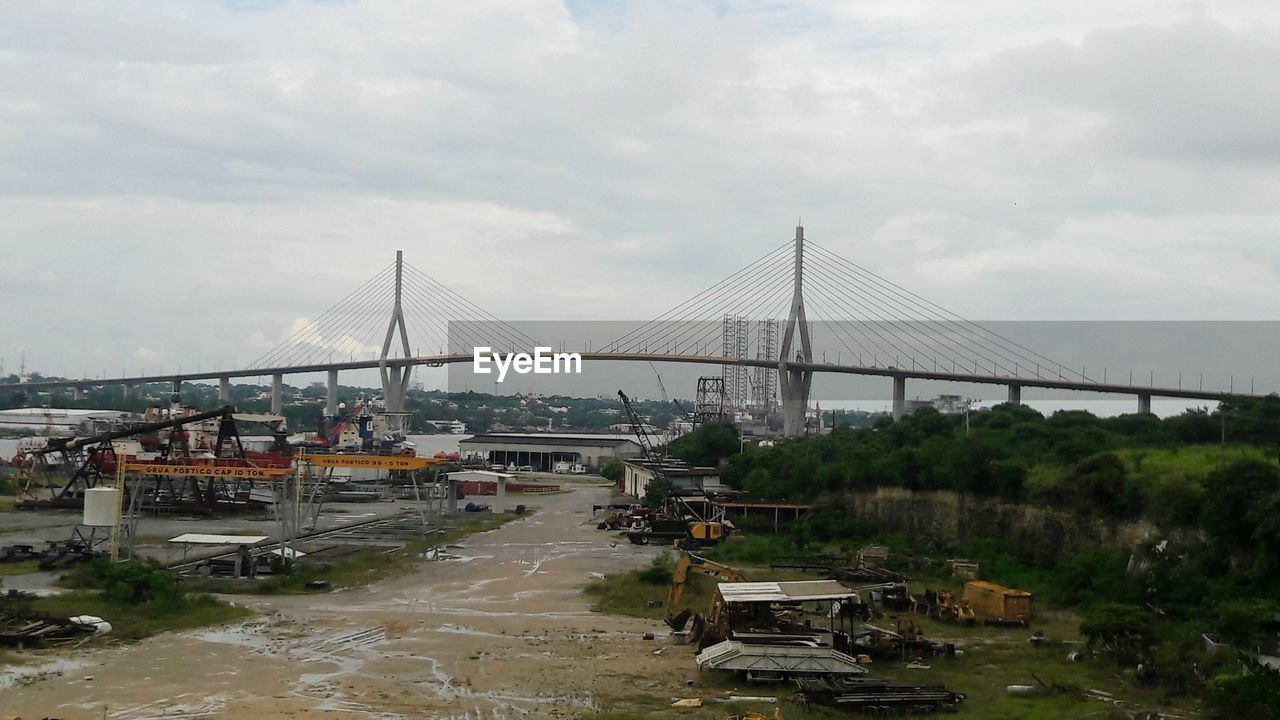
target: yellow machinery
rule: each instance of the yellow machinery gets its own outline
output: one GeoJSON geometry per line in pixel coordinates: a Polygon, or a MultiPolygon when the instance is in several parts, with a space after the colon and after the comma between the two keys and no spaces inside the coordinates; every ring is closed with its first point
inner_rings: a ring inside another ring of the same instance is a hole
{"type": "MultiPolygon", "coordinates": [[[[678,610],[690,573],[703,575],[714,578],[718,582],[744,582],[748,579],[734,568],[717,563],[701,556],[686,552],[682,552],[676,564],[668,596],[665,621],[674,630],[682,632],[692,612],[688,609],[678,610]]],[[[695,626],[700,626],[701,622],[695,621],[695,626]]]]}
{"type": "Polygon", "coordinates": [[[967,599],[958,597],[949,590],[938,590],[936,594],[936,598],[933,604],[933,609],[938,619],[973,624],[976,619],[975,612],[967,599]]]}
{"type": "Polygon", "coordinates": [[[699,545],[713,545],[718,543],[724,538],[725,532],[725,528],[722,523],[716,522],[695,521],[690,523],[688,528],[689,538],[699,545]]]}
{"type": "Polygon", "coordinates": [[[987,623],[1007,623],[1027,625],[1031,619],[1032,609],[1032,594],[1025,591],[1004,587],[990,582],[976,580],[966,582],[964,590],[964,599],[987,623]]]}

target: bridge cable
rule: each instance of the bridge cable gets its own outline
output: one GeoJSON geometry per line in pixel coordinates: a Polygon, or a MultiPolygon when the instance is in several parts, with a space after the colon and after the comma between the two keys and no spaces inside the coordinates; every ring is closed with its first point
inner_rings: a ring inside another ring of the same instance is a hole
{"type": "Polygon", "coordinates": [[[538,341],[480,306],[461,295],[423,271],[407,263],[406,268],[418,275],[420,279],[434,286],[447,295],[453,298],[465,308],[469,308],[474,316],[483,318],[487,322],[495,323],[503,333],[513,341],[517,347],[522,344],[536,346],[538,341]]]}
{"type": "Polygon", "coordinates": [[[1013,346],[1013,349],[998,342],[996,343],[1025,360],[1037,359],[1043,361],[1049,366],[1077,375],[1084,381],[1093,381],[1082,373],[1073,371],[1062,364],[981,325],[969,320],[926,299],[859,265],[848,260],[816,243],[811,243],[829,259],[842,265],[888,290],[921,307],[928,306],[937,311],[942,318],[964,325],[968,326],[1013,346]],[[1028,352],[1030,356],[1018,352],[1014,348],[1028,352]]]}
{"type": "Polygon", "coordinates": [[[440,307],[432,298],[428,289],[419,287],[416,282],[407,284],[405,288],[414,302],[406,306],[408,311],[423,322],[428,331],[427,337],[443,342],[442,354],[454,354],[454,349],[449,346],[450,340],[455,337],[464,343],[468,342],[474,347],[485,344],[473,327],[473,323],[452,316],[461,314],[451,310],[448,306],[440,307]],[[433,325],[440,330],[438,336],[430,329],[433,325]]]}
{"type": "Polygon", "coordinates": [[[365,294],[386,276],[389,268],[358,287],[314,320],[309,320],[300,328],[279,344],[251,364],[248,368],[266,367],[269,360],[272,365],[279,366],[282,358],[286,358],[297,349],[298,343],[321,333],[336,323],[344,322],[346,317],[350,315],[353,306],[352,299],[365,294]]]}
{"type": "Polygon", "coordinates": [[[327,323],[334,319],[329,314],[339,315],[338,310],[346,311],[350,300],[365,290],[369,286],[381,281],[392,273],[394,268],[394,262],[377,273],[324,311],[313,321],[309,320],[307,324],[295,331],[271,349],[250,364],[247,369],[254,369],[265,366],[267,360],[283,353],[288,349],[301,337],[313,332],[322,321],[327,323]]]}
{"type": "MultiPolygon", "coordinates": [[[[760,273],[762,263],[777,263],[783,260],[786,246],[782,247],[734,273],[711,288],[680,304],[609,344],[619,351],[635,346],[637,352],[641,352],[640,345],[641,341],[650,347],[661,342],[671,342],[673,334],[688,335],[689,329],[681,331],[679,323],[692,319],[705,320],[704,312],[715,307],[717,315],[721,315],[719,303],[724,299],[751,287],[760,273]],[[651,328],[664,331],[648,336],[639,336],[640,332],[651,328]],[[621,341],[631,337],[634,345],[621,346],[621,341]],[[680,314],[674,318],[668,317],[676,313],[680,314]]],[[[766,277],[778,274],[769,267],[770,272],[762,273],[766,277]]]]}
{"type": "MultiPolygon", "coordinates": [[[[700,342],[703,348],[714,345],[717,340],[721,342],[721,352],[723,356],[723,324],[727,316],[732,316],[735,320],[740,316],[752,321],[755,309],[770,303],[776,293],[790,286],[791,282],[790,278],[775,274],[776,280],[770,285],[762,285],[750,295],[736,305],[717,313],[718,317],[713,319],[691,321],[690,328],[683,333],[684,336],[675,338],[669,341],[678,347],[676,354],[686,354],[679,351],[680,343],[694,342],[693,352],[687,354],[698,355],[698,343],[700,342]],[[702,335],[689,338],[687,334],[701,327],[705,328],[702,335]]],[[[704,349],[703,354],[708,352],[704,349]]]]}
{"type": "MultiPolygon", "coordinates": [[[[875,347],[874,352],[855,340],[854,342],[862,350],[873,355],[873,366],[879,366],[879,360],[882,353],[886,356],[901,355],[902,351],[892,340],[884,336],[874,324],[866,323],[858,319],[858,312],[854,311],[851,317],[844,322],[856,330],[857,334],[875,347]]],[[[815,272],[810,272],[808,276],[814,280],[810,287],[819,295],[828,300],[838,307],[838,302],[832,299],[834,291],[829,290],[825,285],[818,281],[820,276],[815,272]]],[[[812,308],[816,311],[822,307],[821,302],[815,304],[806,302],[806,309],[812,308]]]]}
{"type": "MultiPolygon", "coordinates": [[[[845,309],[852,310],[854,315],[859,313],[851,305],[857,305],[864,312],[870,322],[856,321],[890,344],[896,353],[908,355],[914,361],[918,353],[936,362],[939,348],[933,346],[930,338],[914,330],[911,323],[894,320],[874,298],[869,298],[850,285],[840,285],[841,281],[824,270],[819,270],[820,265],[816,264],[812,275],[815,281],[814,286],[819,288],[827,287],[845,309]],[[887,339],[879,332],[883,329],[904,346],[887,339]],[[859,298],[865,298],[875,309],[862,302],[859,298]],[[826,287],[824,283],[834,283],[826,287]]],[[[901,365],[900,358],[895,364],[901,365]]]]}
{"type": "Polygon", "coordinates": [[[309,343],[310,347],[300,347],[292,362],[297,365],[317,364],[332,356],[334,351],[344,352],[354,358],[356,350],[363,350],[371,346],[372,339],[379,328],[384,326],[394,295],[393,288],[389,286],[382,289],[381,298],[371,298],[373,303],[366,303],[364,307],[356,306],[358,312],[348,324],[333,328],[309,343]],[[384,303],[387,307],[387,313],[372,312],[369,308],[380,309],[384,303]]]}
{"type": "Polygon", "coordinates": [[[715,293],[724,286],[733,282],[741,276],[755,270],[759,266],[776,260],[792,247],[792,242],[788,241],[733,273],[706,289],[685,300],[656,317],[643,323],[629,332],[607,344],[618,349],[631,346],[623,346],[623,342],[633,337],[649,330],[651,326],[670,321],[673,313],[686,312],[691,305],[702,304],[700,300],[704,296],[715,293]]]}
{"type": "MultiPolygon", "coordinates": [[[[930,356],[929,348],[936,352],[939,348],[931,348],[931,343],[941,343],[944,354],[949,352],[964,358],[968,362],[980,364],[983,359],[992,367],[993,372],[999,372],[1001,366],[1000,359],[1010,361],[1014,360],[998,350],[992,350],[989,346],[979,343],[970,347],[979,357],[969,356],[966,346],[956,341],[946,333],[936,329],[936,325],[949,324],[953,321],[926,316],[922,319],[915,319],[910,316],[921,314],[891,297],[884,301],[885,295],[871,295],[846,279],[824,273],[824,277],[836,283],[843,283],[848,290],[860,297],[864,297],[878,308],[885,317],[881,321],[897,329],[900,323],[905,324],[907,332],[922,340],[926,345],[925,355],[930,356]],[[906,318],[899,320],[888,319],[890,313],[895,313],[894,304],[897,312],[905,311],[906,318]]],[[[1012,372],[1014,368],[1012,363],[1006,369],[1012,372]]],[[[916,348],[921,346],[912,343],[916,348]]]]}
{"type": "Polygon", "coordinates": [[[510,332],[502,332],[497,337],[486,340],[482,334],[486,325],[495,326],[501,331],[506,330],[506,325],[495,318],[479,315],[476,310],[450,302],[451,298],[442,296],[432,287],[419,278],[414,278],[408,286],[412,291],[415,302],[425,305],[424,312],[440,317],[439,323],[444,333],[444,341],[450,355],[462,349],[450,347],[450,341],[456,339],[463,344],[470,344],[473,348],[485,345],[498,346],[505,344],[513,346],[522,342],[510,332]]]}
{"type": "Polygon", "coordinates": [[[376,289],[361,298],[362,302],[352,303],[344,323],[332,324],[314,336],[298,344],[290,358],[290,362],[295,365],[313,364],[318,358],[322,361],[335,350],[335,346],[354,356],[351,345],[368,334],[385,315],[379,312],[381,305],[393,301],[393,288],[389,285],[382,288],[379,296],[376,289]]]}
{"type": "MultiPolygon", "coordinates": [[[[757,271],[763,270],[759,261],[717,284],[715,292],[709,294],[705,291],[694,298],[696,302],[688,301],[667,311],[658,319],[652,320],[633,330],[624,337],[609,344],[619,351],[634,347],[636,352],[651,352],[656,345],[678,346],[690,332],[698,330],[697,323],[706,321],[706,312],[713,309],[720,315],[722,300],[748,289],[756,276],[747,270],[757,271]],[[621,341],[629,336],[631,344],[623,346],[621,341]],[[651,331],[650,335],[643,335],[641,331],[651,331]]],[[[777,261],[780,258],[764,258],[770,261],[777,261]]],[[[763,273],[767,276],[774,273],[763,273]]]]}
{"type": "Polygon", "coordinates": [[[465,318],[469,318],[474,322],[495,325],[499,337],[503,337],[513,348],[523,346],[538,346],[538,341],[488,311],[455,292],[434,278],[411,265],[406,264],[406,268],[416,275],[420,282],[446,296],[441,299],[458,303],[457,312],[465,318]]]}
{"type": "MultiPolygon", "coordinates": [[[[776,289],[789,282],[789,278],[783,277],[777,272],[761,273],[765,277],[774,277],[773,286],[767,283],[752,288],[756,283],[756,275],[743,275],[732,287],[723,289],[714,296],[705,298],[698,303],[698,307],[689,309],[681,319],[667,321],[667,331],[643,338],[649,347],[663,343],[676,347],[676,352],[667,354],[681,354],[681,345],[691,340],[707,345],[709,339],[722,334],[722,322],[727,310],[720,304],[722,300],[734,298],[743,293],[752,293],[747,300],[753,300],[758,296],[776,289]],[[714,319],[692,314],[696,311],[704,312],[711,309],[716,314],[714,319]],[[703,334],[691,336],[701,330],[703,334]]],[[[731,307],[730,312],[741,306],[741,302],[738,306],[731,307]]]]}

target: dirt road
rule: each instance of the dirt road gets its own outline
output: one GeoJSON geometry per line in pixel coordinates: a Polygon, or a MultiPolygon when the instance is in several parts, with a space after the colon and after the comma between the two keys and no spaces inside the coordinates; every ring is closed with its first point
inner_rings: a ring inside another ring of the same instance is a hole
{"type": "Polygon", "coordinates": [[[470,537],[452,551],[456,559],[423,562],[413,573],[363,588],[320,595],[238,599],[262,614],[252,621],[230,628],[164,635],[133,645],[41,656],[50,674],[31,680],[39,666],[28,667],[26,678],[0,674],[0,714],[26,717],[159,719],[164,718],[472,718],[569,717],[636,693],[671,694],[693,673],[688,649],[671,648],[659,655],[652,654],[666,643],[642,640],[643,632],[660,630],[657,623],[594,614],[579,590],[592,576],[646,564],[656,550],[634,546],[594,529],[589,506],[608,500],[608,488],[582,485],[568,493],[530,498],[538,513],[491,532],[470,537]]]}

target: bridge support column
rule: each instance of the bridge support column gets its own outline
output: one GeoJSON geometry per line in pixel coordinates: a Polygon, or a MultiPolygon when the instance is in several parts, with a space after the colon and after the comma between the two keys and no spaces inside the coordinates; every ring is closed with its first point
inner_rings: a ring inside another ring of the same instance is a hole
{"type": "Polygon", "coordinates": [[[230,386],[231,385],[229,377],[224,376],[224,377],[219,378],[219,400],[224,403],[228,403],[231,399],[230,386]]]}
{"type": "Polygon", "coordinates": [[[72,387],[72,400],[78,401],[83,399],[84,391],[84,386],[76,385],[72,387]]]}
{"type": "Polygon", "coordinates": [[[1021,386],[1016,384],[1010,384],[1008,387],[1008,398],[1007,402],[1012,405],[1021,405],[1021,386]]]}
{"type": "Polygon", "coordinates": [[[282,395],[283,377],[281,373],[277,373],[272,375],[271,402],[271,413],[279,415],[282,411],[282,395]]]}
{"type": "Polygon", "coordinates": [[[404,359],[412,356],[402,309],[402,251],[397,251],[395,266],[395,289],[393,310],[379,360],[379,366],[382,382],[383,396],[387,412],[393,414],[391,418],[396,426],[393,431],[405,432],[405,417],[394,414],[404,412],[405,398],[409,388],[412,365],[391,366],[388,362],[391,356],[391,345],[398,327],[404,359]]]}
{"type": "Polygon", "coordinates": [[[780,385],[784,436],[793,437],[806,434],[806,413],[812,375],[812,371],[801,371],[787,368],[780,373],[781,379],[780,385]]]}
{"type": "Polygon", "coordinates": [[[1147,393],[1140,393],[1138,396],[1138,412],[1149,414],[1152,412],[1151,407],[1151,394],[1147,393]]]}
{"type": "Polygon", "coordinates": [[[171,383],[171,403],[175,406],[180,405],[181,399],[181,380],[175,378],[171,383]]]}
{"type": "Polygon", "coordinates": [[[327,373],[326,412],[326,416],[330,418],[335,417],[337,413],[338,369],[330,369],[327,373]]]}
{"type": "Polygon", "coordinates": [[[492,511],[497,514],[501,514],[505,513],[506,486],[506,477],[499,476],[496,481],[496,491],[495,502],[492,511]]]}
{"type": "Polygon", "coordinates": [[[132,383],[125,383],[122,387],[122,398],[127,401],[133,397],[136,387],[136,385],[132,383]]]}
{"type": "Polygon", "coordinates": [[[892,419],[896,422],[902,419],[905,414],[905,396],[906,392],[905,388],[906,378],[903,376],[893,376],[892,403],[892,419]]]}
{"type": "Polygon", "coordinates": [[[783,414],[783,431],[785,436],[792,437],[807,434],[806,415],[813,374],[811,370],[791,369],[788,363],[793,359],[797,362],[811,362],[813,358],[808,324],[803,298],[803,260],[804,240],[803,227],[797,225],[795,237],[793,284],[793,297],[780,348],[778,373],[783,414]],[[799,347],[793,347],[797,338],[799,347]]]}

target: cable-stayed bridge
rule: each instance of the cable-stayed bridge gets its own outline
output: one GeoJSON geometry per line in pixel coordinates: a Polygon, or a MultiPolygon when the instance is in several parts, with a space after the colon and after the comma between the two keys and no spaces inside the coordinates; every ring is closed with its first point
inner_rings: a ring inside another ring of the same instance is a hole
{"type": "Polygon", "coordinates": [[[402,411],[414,367],[473,362],[475,348],[486,347],[503,353],[531,352],[538,347],[576,351],[584,363],[608,361],[686,363],[720,366],[731,401],[777,389],[787,435],[801,433],[815,372],[891,378],[894,418],[903,415],[909,378],[1006,386],[1010,403],[1020,403],[1022,388],[1050,388],[1136,396],[1138,412],[1150,412],[1152,397],[1215,400],[1253,395],[1228,389],[1189,388],[1110,382],[1040,353],[984,325],[966,319],[804,237],[803,228],[797,226],[795,237],[683,302],[611,339],[595,341],[580,350],[562,337],[532,337],[396,255],[396,259],[311,320],[299,323],[283,341],[244,368],[106,378],[47,380],[0,385],[0,390],[72,388],[76,393],[90,387],[172,383],[176,391],[184,381],[218,381],[223,399],[228,399],[232,378],[271,376],[273,411],[280,411],[284,376],[327,372],[328,412],[335,413],[339,372],[378,369],[388,412],[402,411]]]}

